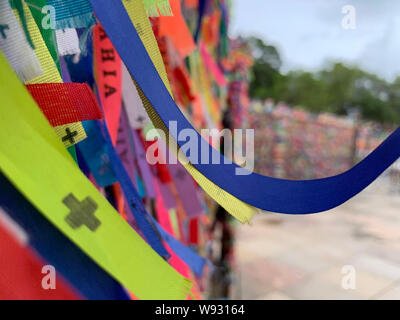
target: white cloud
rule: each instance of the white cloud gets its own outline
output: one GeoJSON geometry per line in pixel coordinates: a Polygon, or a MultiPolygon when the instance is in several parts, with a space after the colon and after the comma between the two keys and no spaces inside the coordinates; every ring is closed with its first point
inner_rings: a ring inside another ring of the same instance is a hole
{"type": "Polygon", "coordinates": [[[303,68],[313,70],[319,68],[328,60],[338,60],[360,65],[368,70],[390,79],[400,73],[400,60],[396,57],[400,55],[400,21],[397,16],[400,11],[400,1],[396,0],[291,0],[234,0],[234,15],[232,28],[233,34],[255,34],[278,46],[283,57],[285,70],[296,68],[303,68]],[[341,27],[342,15],[341,8],[348,3],[356,7],[357,26],[356,30],[346,30],[341,27]]]}

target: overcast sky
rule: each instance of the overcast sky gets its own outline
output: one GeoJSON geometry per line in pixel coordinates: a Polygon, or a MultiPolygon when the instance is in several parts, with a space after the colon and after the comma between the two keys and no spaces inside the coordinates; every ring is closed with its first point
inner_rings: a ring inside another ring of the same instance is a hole
{"type": "Polygon", "coordinates": [[[284,64],[283,71],[300,68],[310,70],[320,69],[327,61],[338,60],[357,64],[367,70],[376,73],[390,81],[400,73],[400,0],[233,0],[233,15],[231,23],[231,35],[256,35],[277,46],[281,53],[284,64]],[[356,10],[356,30],[343,29],[342,24],[343,15],[342,8],[346,5],[353,5],[356,10]]]}

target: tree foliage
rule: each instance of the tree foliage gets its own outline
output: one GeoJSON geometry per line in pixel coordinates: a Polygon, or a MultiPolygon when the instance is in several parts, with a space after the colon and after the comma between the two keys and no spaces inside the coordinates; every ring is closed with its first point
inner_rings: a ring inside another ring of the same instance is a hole
{"type": "Polygon", "coordinates": [[[279,52],[274,46],[266,44],[260,39],[252,37],[247,39],[254,58],[250,87],[250,94],[252,98],[261,99],[271,98],[277,101],[283,101],[293,106],[298,106],[316,112],[330,112],[344,115],[357,108],[363,118],[389,124],[400,123],[400,76],[394,82],[389,82],[356,66],[351,66],[338,62],[329,64],[324,69],[317,72],[309,72],[301,70],[291,71],[286,74],[282,74],[281,69],[282,62],[279,52]]]}

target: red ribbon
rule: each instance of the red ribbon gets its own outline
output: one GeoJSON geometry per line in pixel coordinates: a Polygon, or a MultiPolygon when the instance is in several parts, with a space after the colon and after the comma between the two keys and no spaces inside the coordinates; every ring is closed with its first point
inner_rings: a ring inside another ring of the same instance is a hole
{"type": "Polygon", "coordinates": [[[99,25],[94,28],[94,64],[95,76],[100,97],[100,101],[104,111],[107,126],[113,145],[115,145],[117,137],[120,119],[122,103],[122,62],[117,52],[110,41],[101,25],[99,25]]]}
{"type": "Polygon", "coordinates": [[[42,84],[35,84],[27,85],[26,87],[52,126],[58,126],[82,121],[99,119],[103,118],[102,112],[90,88],[87,84],[71,83],[44,83],[42,84]]]}
{"type": "Polygon", "coordinates": [[[42,273],[42,268],[47,264],[43,261],[27,248],[20,244],[10,232],[0,224],[0,281],[0,300],[6,299],[9,300],[75,300],[80,298],[67,283],[63,280],[59,274],[56,274],[56,284],[55,289],[44,289],[42,286],[42,279],[46,276],[47,272],[42,273]]]}

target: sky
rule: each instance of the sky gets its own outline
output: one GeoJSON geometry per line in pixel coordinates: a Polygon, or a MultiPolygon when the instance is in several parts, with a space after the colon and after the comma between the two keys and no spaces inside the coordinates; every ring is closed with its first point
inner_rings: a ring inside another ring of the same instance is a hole
{"type": "Polygon", "coordinates": [[[330,61],[341,61],[351,64],[355,64],[390,81],[400,74],[400,0],[232,0],[233,4],[232,19],[230,29],[231,35],[255,35],[276,46],[280,51],[283,62],[282,72],[295,69],[303,69],[313,71],[321,69],[330,61]],[[344,5],[354,5],[356,22],[355,29],[344,29],[341,22],[346,15],[341,12],[344,5]]]}

